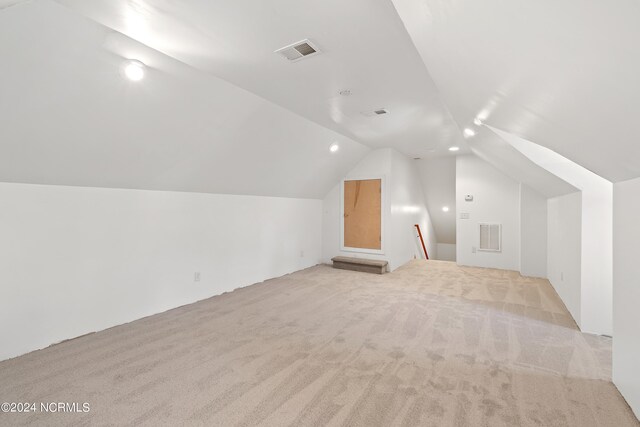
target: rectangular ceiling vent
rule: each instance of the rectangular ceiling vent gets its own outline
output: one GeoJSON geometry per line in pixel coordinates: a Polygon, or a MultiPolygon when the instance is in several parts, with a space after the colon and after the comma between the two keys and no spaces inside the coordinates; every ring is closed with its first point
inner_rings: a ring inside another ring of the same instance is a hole
{"type": "Polygon", "coordinates": [[[382,115],[389,114],[389,111],[387,109],[381,108],[382,109],[371,110],[373,111],[362,112],[361,114],[367,117],[370,117],[382,115]]]}
{"type": "Polygon", "coordinates": [[[295,62],[301,59],[322,53],[310,40],[306,39],[274,51],[279,54],[291,62],[295,62]]]}

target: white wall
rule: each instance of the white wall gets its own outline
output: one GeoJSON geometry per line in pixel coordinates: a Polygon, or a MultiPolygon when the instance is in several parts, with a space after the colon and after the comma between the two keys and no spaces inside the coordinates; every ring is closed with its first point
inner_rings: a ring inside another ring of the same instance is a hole
{"type": "Polygon", "coordinates": [[[403,264],[413,258],[423,258],[423,250],[417,238],[415,223],[420,226],[426,248],[429,254],[437,254],[437,239],[428,208],[427,208],[417,168],[414,160],[395,150],[391,150],[391,175],[389,191],[391,214],[389,243],[391,251],[390,255],[394,268],[403,264]]]}
{"type": "Polygon", "coordinates": [[[580,327],[582,322],[581,308],[582,304],[582,254],[582,192],[577,192],[548,200],[547,265],[547,274],[549,280],[576,322],[580,327]]]}
{"type": "Polygon", "coordinates": [[[456,261],[456,244],[438,243],[437,246],[437,251],[435,259],[439,260],[448,261],[456,261]]]}
{"type": "Polygon", "coordinates": [[[612,320],[613,268],[613,184],[607,181],[589,190],[582,190],[582,321],[581,328],[583,332],[607,335],[611,336],[613,332],[612,320]]]}
{"type": "MultiPolygon", "coordinates": [[[[387,254],[382,255],[366,254],[360,254],[352,252],[341,251],[341,226],[340,222],[341,208],[341,181],[330,190],[323,200],[322,245],[322,257],[324,263],[331,263],[331,258],[339,255],[346,256],[359,256],[373,259],[388,260],[387,254]]],[[[388,180],[391,173],[391,162],[390,149],[379,149],[371,152],[363,159],[346,175],[345,179],[377,178],[384,177],[383,191],[385,197],[388,190],[388,180]]],[[[383,221],[388,221],[390,210],[388,198],[384,198],[386,205],[382,206],[383,221]]],[[[383,234],[383,244],[387,245],[388,235],[383,234]]]]}
{"type": "Polygon", "coordinates": [[[613,261],[612,236],[613,187],[612,183],[569,159],[547,148],[509,133],[491,128],[515,148],[541,167],[582,191],[582,245],[581,254],[582,258],[581,269],[581,328],[583,332],[612,335],[612,265],[613,261]]]}
{"type": "Polygon", "coordinates": [[[321,200],[110,189],[0,183],[0,293],[0,360],[19,355],[68,338],[103,329],[317,264],[321,257],[321,200]],[[194,272],[201,272],[201,282],[194,282],[194,272]]]}
{"type": "Polygon", "coordinates": [[[616,385],[638,417],[640,417],[640,340],[640,264],[638,258],[638,244],[640,240],[640,228],[638,224],[638,212],[640,212],[640,178],[615,184],[614,188],[613,281],[613,380],[616,385]]]}
{"type": "Polygon", "coordinates": [[[547,200],[545,197],[524,184],[520,184],[520,272],[524,276],[547,278],[547,200]]]}
{"type": "Polygon", "coordinates": [[[428,252],[432,254],[436,253],[437,243],[435,234],[425,202],[416,167],[413,160],[392,149],[378,149],[366,156],[345,178],[350,179],[363,179],[384,176],[383,215],[384,228],[383,233],[383,246],[384,254],[373,254],[341,250],[340,239],[341,193],[340,189],[341,183],[336,185],[323,200],[323,223],[322,240],[323,246],[322,259],[328,264],[333,256],[346,256],[388,260],[391,271],[412,259],[424,257],[415,232],[415,223],[420,225],[428,252]]]}
{"type": "Polygon", "coordinates": [[[438,242],[446,244],[455,244],[456,240],[456,158],[452,154],[451,156],[423,159],[414,161],[417,166],[426,203],[432,219],[438,242]],[[450,207],[448,212],[442,212],[444,206],[450,207]]]}
{"type": "Polygon", "coordinates": [[[457,156],[456,167],[456,176],[457,260],[458,264],[512,270],[520,270],[520,184],[502,173],[486,162],[474,155],[457,156]],[[502,224],[502,252],[484,252],[478,251],[474,253],[472,248],[477,248],[479,244],[479,226],[480,222],[498,223],[502,224]],[[473,195],[474,200],[470,202],[465,202],[465,195],[473,195]],[[469,213],[469,219],[461,219],[461,213],[469,213]]]}

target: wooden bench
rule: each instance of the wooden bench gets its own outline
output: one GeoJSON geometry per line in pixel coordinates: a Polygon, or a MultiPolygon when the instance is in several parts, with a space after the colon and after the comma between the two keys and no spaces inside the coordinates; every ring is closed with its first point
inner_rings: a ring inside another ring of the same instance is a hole
{"type": "Polygon", "coordinates": [[[383,260],[374,260],[359,258],[339,256],[332,258],[334,268],[378,274],[384,274],[387,270],[388,262],[383,260]]]}

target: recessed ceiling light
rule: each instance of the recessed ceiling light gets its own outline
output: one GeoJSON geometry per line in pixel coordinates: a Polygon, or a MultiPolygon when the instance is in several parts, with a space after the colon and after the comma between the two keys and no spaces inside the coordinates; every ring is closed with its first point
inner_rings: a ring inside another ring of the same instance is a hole
{"type": "Polygon", "coordinates": [[[457,146],[451,146],[453,147],[449,147],[449,151],[454,152],[459,151],[460,148],[457,146]]]}
{"type": "Polygon", "coordinates": [[[478,126],[482,126],[483,124],[483,122],[481,118],[480,117],[476,117],[473,122],[474,124],[478,126]]]}
{"type": "Polygon", "coordinates": [[[338,151],[339,149],[339,145],[336,143],[332,143],[329,148],[330,152],[334,153],[338,151]]]}
{"type": "Polygon", "coordinates": [[[443,208],[442,206],[442,210],[443,212],[447,212],[449,211],[449,207],[448,206],[444,206],[443,208]]]}
{"type": "Polygon", "coordinates": [[[476,132],[473,130],[469,128],[465,128],[467,129],[464,129],[464,136],[468,138],[475,136],[476,132]]]}
{"type": "Polygon", "coordinates": [[[143,63],[139,61],[135,60],[130,60],[125,63],[124,68],[124,72],[127,78],[133,81],[139,81],[143,79],[145,74],[145,67],[143,63]]]}
{"type": "Polygon", "coordinates": [[[489,110],[487,109],[483,109],[477,114],[476,118],[482,123],[486,121],[489,116],[489,110]]]}

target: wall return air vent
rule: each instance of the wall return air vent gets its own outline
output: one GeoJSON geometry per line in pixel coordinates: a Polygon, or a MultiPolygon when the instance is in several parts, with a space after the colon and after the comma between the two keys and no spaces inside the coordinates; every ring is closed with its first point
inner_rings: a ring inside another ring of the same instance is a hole
{"type": "Polygon", "coordinates": [[[501,224],[491,223],[479,223],[479,232],[480,236],[479,249],[480,251],[501,252],[501,239],[502,229],[501,224]]]}
{"type": "Polygon", "coordinates": [[[310,40],[306,39],[296,43],[286,46],[275,51],[275,53],[279,54],[291,62],[295,62],[305,58],[319,54],[321,52],[310,40]]]}

